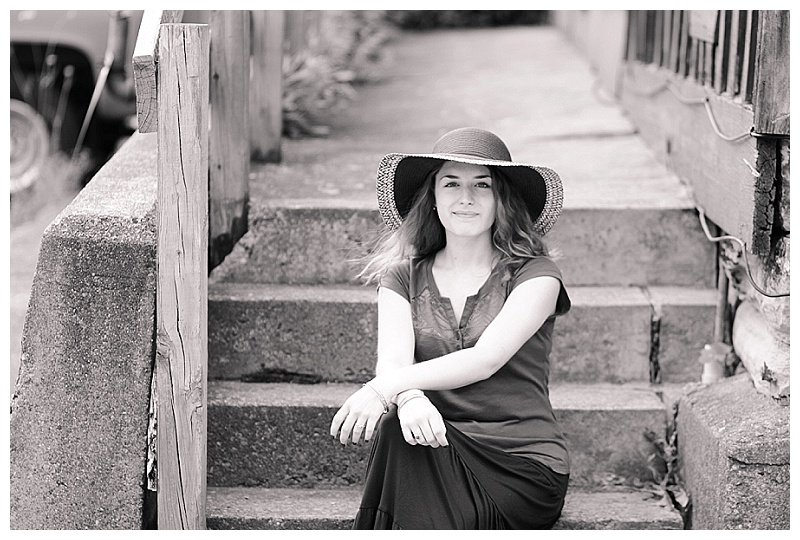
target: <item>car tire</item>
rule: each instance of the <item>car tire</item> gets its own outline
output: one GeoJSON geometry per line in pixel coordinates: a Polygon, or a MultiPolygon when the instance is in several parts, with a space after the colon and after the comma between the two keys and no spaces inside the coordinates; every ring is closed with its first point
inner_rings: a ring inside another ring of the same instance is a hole
{"type": "Polygon", "coordinates": [[[10,99],[10,190],[12,194],[26,189],[36,181],[50,153],[49,130],[45,121],[38,111],[23,101],[15,99],[10,99]]]}

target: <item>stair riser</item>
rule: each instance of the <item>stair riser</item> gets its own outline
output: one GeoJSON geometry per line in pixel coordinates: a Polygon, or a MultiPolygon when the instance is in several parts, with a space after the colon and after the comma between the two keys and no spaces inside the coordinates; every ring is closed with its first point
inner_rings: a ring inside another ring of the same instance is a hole
{"type": "MultiPolygon", "coordinates": [[[[624,209],[565,209],[556,225],[546,238],[547,245],[557,252],[566,283],[573,285],[681,285],[697,287],[714,286],[715,266],[715,246],[707,242],[694,212],[682,209],[656,209],[646,210],[624,209]]],[[[252,208],[248,231],[212,278],[228,282],[302,284],[352,283],[358,265],[349,261],[363,254],[363,242],[372,232],[383,228],[376,210],[332,208],[252,208]]]]}
{"type": "MultiPolygon", "coordinates": [[[[337,408],[320,407],[230,406],[210,404],[208,416],[208,483],[215,486],[316,487],[332,487],[358,484],[363,481],[370,450],[369,444],[343,445],[328,435],[331,419],[337,408]]],[[[645,437],[646,432],[664,433],[666,418],[663,408],[648,409],[596,410],[556,410],[557,415],[567,438],[572,460],[571,484],[576,485],[605,485],[616,476],[629,483],[636,479],[649,481],[652,475],[647,466],[649,456],[655,452],[653,446],[645,437]]]]}
{"type": "MultiPolygon", "coordinates": [[[[214,294],[209,301],[209,378],[269,382],[267,370],[281,370],[318,378],[325,381],[363,382],[371,378],[374,369],[377,340],[377,306],[374,293],[354,295],[353,300],[323,301],[268,298],[246,299],[214,294]]],[[[578,290],[573,296],[573,306],[569,314],[557,320],[551,362],[551,380],[557,382],[649,382],[652,333],[653,308],[643,293],[637,290],[625,290],[630,302],[614,302],[604,305],[602,299],[591,297],[582,302],[578,290]]],[[[667,306],[662,309],[658,338],[662,382],[688,382],[698,380],[700,367],[697,360],[702,347],[712,339],[715,308],[706,295],[693,306],[667,306]]]]}

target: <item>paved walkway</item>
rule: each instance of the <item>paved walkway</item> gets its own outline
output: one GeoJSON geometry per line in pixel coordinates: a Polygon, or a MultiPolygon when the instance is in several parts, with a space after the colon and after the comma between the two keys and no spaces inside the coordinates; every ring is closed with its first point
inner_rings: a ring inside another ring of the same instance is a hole
{"type": "Polygon", "coordinates": [[[358,89],[358,97],[349,108],[330,119],[331,135],[325,138],[283,142],[283,164],[254,166],[251,193],[254,202],[287,199],[315,199],[315,203],[375,206],[375,171],[380,158],[388,152],[429,152],[439,136],[456,127],[473,126],[492,130],[505,140],[514,160],[552,167],[561,174],[565,185],[565,207],[688,207],[692,201],[677,179],[657,163],[619,107],[603,99],[594,90],[595,79],[585,60],[555,27],[512,27],[495,29],[451,30],[402,35],[389,49],[394,58],[384,80],[358,89]]]}

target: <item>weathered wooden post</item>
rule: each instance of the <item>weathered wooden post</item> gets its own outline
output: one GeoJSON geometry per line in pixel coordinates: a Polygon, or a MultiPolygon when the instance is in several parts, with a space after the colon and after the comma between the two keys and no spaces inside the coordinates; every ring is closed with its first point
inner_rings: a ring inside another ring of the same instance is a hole
{"type": "Polygon", "coordinates": [[[157,295],[157,336],[156,369],[158,402],[157,415],[158,529],[205,529],[206,505],[207,370],[208,166],[209,70],[209,31],[207,25],[162,24],[159,33],[158,76],[158,202],[157,295]]]}
{"type": "Polygon", "coordinates": [[[260,162],[281,162],[282,110],[282,71],[285,18],[282,10],[251,11],[251,38],[252,43],[250,100],[251,127],[250,132],[251,159],[260,162]]]}
{"type": "Polygon", "coordinates": [[[211,47],[210,58],[211,79],[210,83],[211,125],[209,148],[209,187],[210,193],[209,216],[210,239],[209,268],[217,266],[231,250],[236,242],[247,230],[247,210],[249,195],[250,141],[249,129],[250,25],[248,11],[213,11],[209,20],[211,47]]]}
{"type": "Polygon", "coordinates": [[[143,15],[132,59],[136,96],[138,129],[139,133],[151,133],[156,131],[158,111],[156,72],[157,68],[155,58],[157,54],[158,40],[160,24],[181,22],[183,11],[177,10],[169,11],[147,10],[143,15]]]}

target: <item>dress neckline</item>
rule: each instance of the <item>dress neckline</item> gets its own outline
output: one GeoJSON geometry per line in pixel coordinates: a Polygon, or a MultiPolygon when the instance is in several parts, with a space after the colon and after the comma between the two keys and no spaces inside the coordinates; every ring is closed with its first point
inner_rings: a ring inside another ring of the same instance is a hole
{"type": "Polygon", "coordinates": [[[432,291],[448,312],[448,318],[454,330],[463,329],[471,315],[478,298],[484,293],[484,289],[487,288],[495,273],[498,265],[494,265],[489,274],[476,293],[466,297],[465,303],[460,320],[456,320],[455,312],[449,297],[442,296],[435,279],[432,269],[434,262],[435,256],[430,256],[424,261],[427,278],[432,291]]]}

